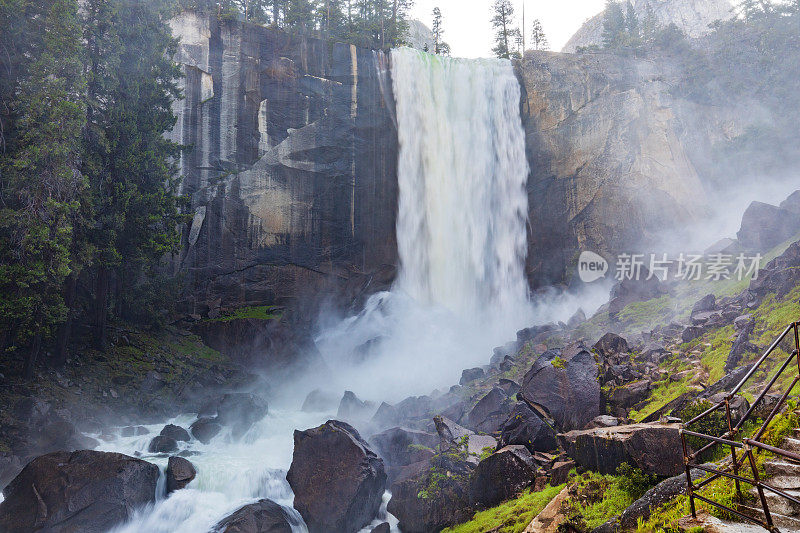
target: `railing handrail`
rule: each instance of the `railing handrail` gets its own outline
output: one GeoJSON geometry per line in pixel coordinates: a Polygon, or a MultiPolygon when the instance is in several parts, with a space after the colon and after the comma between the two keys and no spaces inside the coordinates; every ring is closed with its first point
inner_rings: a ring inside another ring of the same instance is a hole
{"type": "Polygon", "coordinates": [[[800,322],[793,322],[788,326],[751,367],[734,388],[719,402],[685,423],[680,431],[683,450],[691,515],[696,518],[695,498],[760,525],[769,531],[776,532],[763,489],[768,490],[799,505],[800,501],[786,493],[761,481],[753,454],[753,449],[778,455],[800,463],[800,455],[758,441],[773,419],[780,412],[793,388],[800,382],[800,322]],[[794,348],[789,356],[778,369],[735,426],[732,422],[730,402],[786,338],[790,331],[794,333],[794,348]],[[738,497],[742,501],[741,483],[746,483],[755,487],[760,499],[764,516],[764,521],[750,516],[696,493],[701,487],[721,477],[734,480],[738,497]],[[751,438],[743,438],[741,442],[733,440],[760,403],[789,366],[794,358],[797,362],[797,375],[775,405],[758,430],[751,438]],[[720,436],[714,436],[688,430],[685,428],[705,418],[724,406],[728,429],[720,436]],[[731,456],[730,471],[712,468],[693,463],[694,459],[718,445],[729,447],[731,456]],[[696,451],[690,453],[686,439],[686,435],[711,441],[696,451]],[[697,468],[712,475],[694,485],[691,474],[692,468],[697,468]],[[739,474],[739,467],[743,466],[746,459],[749,460],[752,479],[739,474]],[[740,461],[737,457],[736,449],[744,450],[740,461]]]}

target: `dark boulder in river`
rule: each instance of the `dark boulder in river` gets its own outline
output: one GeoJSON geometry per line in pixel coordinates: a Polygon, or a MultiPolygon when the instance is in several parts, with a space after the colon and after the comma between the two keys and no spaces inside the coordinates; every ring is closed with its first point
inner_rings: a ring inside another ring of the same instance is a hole
{"type": "Polygon", "coordinates": [[[299,521],[289,514],[286,509],[271,500],[263,499],[255,503],[244,506],[218,523],[212,530],[218,533],[292,533],[292,526],[299,526],[299,521]]]}
{"type": "Polygon", "coordinates": [[[54,452],[34,459],[3,491],[5,499],[0,505],[0,531],[7,533],[29,533],[33,531],[57,531],[61,533],[101,533],[130,518],[136,509],[154,501],[159,471],[158,466],[123,454],[84,450],[73,452],[54,452]]]}
{"type": "Polygon", "coordinates": [[[303,517],[311,533],[354,533],[369,524],[378,513],[386,483],[386,475],[383,462],[373,451],[354,428],[343,422],[331,420],[321,426],[304,431],[295,431],[293,460],[287,475],[287,479],[295,495],[294,506],[303,517]]]}
{"type": "Polygon", "coordinates": [[[168,494],[186,487],[196,476],[196,470],[193,464],[185,458],[173,456],[169,458],[166,473],[166,489],[168,494]]]}
{"type": "Polygon", "coordinates": [[[195,421],[190,427],[192,436],[202,443],[207,444],[221,431],[222,427],[215,419],[203,417],[195,421]]]}

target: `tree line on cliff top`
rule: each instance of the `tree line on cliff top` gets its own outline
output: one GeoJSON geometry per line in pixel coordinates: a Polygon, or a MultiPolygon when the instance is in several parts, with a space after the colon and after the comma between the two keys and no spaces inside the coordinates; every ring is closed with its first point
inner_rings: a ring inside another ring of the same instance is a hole
{"type": "Polygon", "coordinates": [[[408,12],[414,0],[178,0],[177,8],[215,14],[222,20],[242,20],[266,26],[276,27],[293,32],[319,32],[322,37],[333,41],[348,43],[375,49],[386,49],[404,44],[408,31],[408,12]]]}

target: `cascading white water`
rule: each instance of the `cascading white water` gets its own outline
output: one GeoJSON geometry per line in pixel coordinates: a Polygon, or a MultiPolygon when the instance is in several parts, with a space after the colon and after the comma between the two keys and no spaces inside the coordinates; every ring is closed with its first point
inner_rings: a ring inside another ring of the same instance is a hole
{"type": "Polygon", "coordinates": [[[514,338],[515,331],[526,324],[531,315],[524,266],[526,250],[527,195],[525,186],[528,172],[524,134],[520,113],[520,88],[510,61],[489,59],[472,60],[447,58],[405,48],[392,51],[392,81],[395,95],[399,145],[398,175],[399,191],[397,234],[400,270],[392,291],[372,296],[361,313],[323,331],[317,341],[321,351],[338,373],[324,379],[376,400],[398,400],[410,394],[428,394],[432,389],[457,382],[463,368],[487,363],[493,348],[514,338]]]}
{"type": "MultiPolygon", "coordinates": [[[[462,60],[434,56],[408,49],[392,51],[392,76],[396,100],[400,151],[398,168],[400,193],[397,232],[401,269],[392,291],[371,296],[361,314],[335,323],[323,331],[316,342],[331,371],[287,386],[288,396],[269,399],[273,405],[283,400],[238,443],[221,434],[206,446],[193,441],[183,445],[198,469],[198,478],[187,487],[137,513],[133,519],[113,533],[190,533],[205,531],[240,506],[264,497],[290,506],[293,494],[283,478],[292,458],[292,431],[320,425],[325,419],[335,417],[336,404],[328,413],[305,414],[298,410],[306,393],[317,386],[338,394],[349,388],[365,399],[395,401],[457,382],[463,368],[487,363],[493,347],[512,339],[517,328],[528,324],[530,311],[523,269],[526,246],[526,163],[523,131],[519,111],[520,90],[510,62],[495,60],[462,60]]],[[[167,460],[146,454],[148,441],[162,426],[156,425],[146,437],[118,438],[100,448],[130,454],[139,453],[163,467],[167,460]]],[[[185,427],[194,419],[187,417],[174,422],[185,427]]]]}
{"type": "Polygon", "coordinates": [[[443,305],[457,312],[470,312],[487,307],[507,309],[525,302],[527,287],[523,270],[526,248],[527,197],[525,191],[528,169],[525,153],[525,138],[519,111],[520,89],[510,61],[485,59],[477,60],[453,59],[405,48],[392,51],[392,74],[397,110],[399,146],[398,178],[400,190],[397,235],[401,270],[395,288],[421,303],[443,305]]]}

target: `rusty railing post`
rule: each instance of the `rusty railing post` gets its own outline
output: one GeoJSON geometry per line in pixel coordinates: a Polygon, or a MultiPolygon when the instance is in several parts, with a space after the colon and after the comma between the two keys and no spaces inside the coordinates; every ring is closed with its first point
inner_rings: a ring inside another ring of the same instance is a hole
{"type": "Polygon", "coordinates": [[[691,513],[693,518],[697,518],[694,500],[693,481],[692,483],[690,461],[687,446],[686,439],[682,428],[679,431],[681,437],[684,461],[687,483],[687,488],[689,499],[691,513]]]}
{"type": "Polygon", "coordinates": [[[752,453],[752,449],[749,444],[750,443],[745,442],[745,453],[747,454],[751,467],[755,484],[762,506],[766,522],[771,531],[773,529],[773,524],[767,501],[762,487],[756,463],[752,453]]]}
{"type": "MultiPolygon", "coordinates": [[[[725,401],[726,416],[730,435],[730,440],[735,440],[735,434],[732,422],[730,407],[730,396],[726,396],[725,401]]],[[[730,447],[733,471],[734,474],[738,476],[739,472],[736,454],[735,452],[735,448],[732,444],[730,447]]],[[[744,501],[742,496],[740,483],[738,479],[734,479],[737,496],[740,502],[744,501]]]]}

